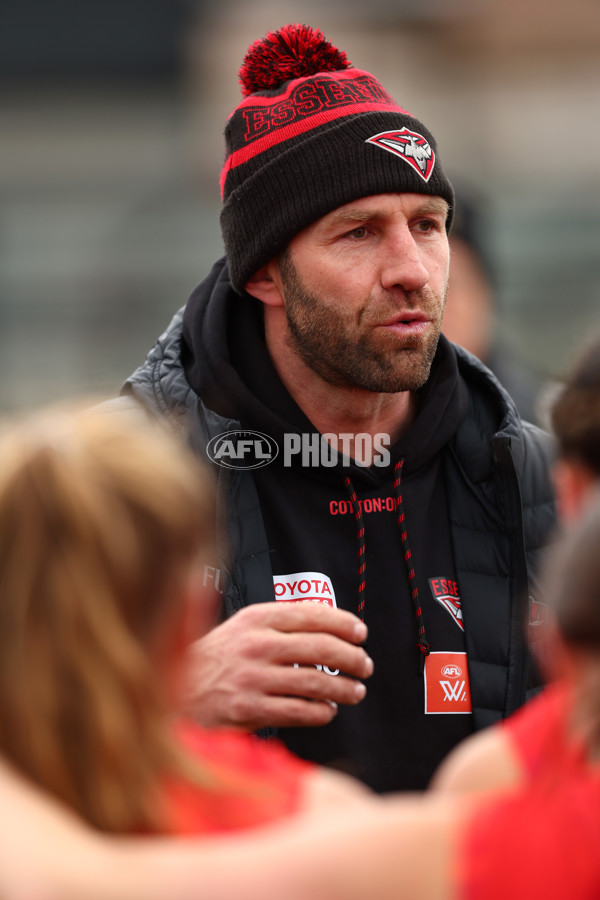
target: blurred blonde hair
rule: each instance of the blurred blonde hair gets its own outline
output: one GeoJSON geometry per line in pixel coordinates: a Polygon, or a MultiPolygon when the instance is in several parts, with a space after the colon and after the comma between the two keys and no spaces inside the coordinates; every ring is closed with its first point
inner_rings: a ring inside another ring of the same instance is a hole
{"type": "Polygon", "coordinates": [[[173,699],[149,649],[160,634],[184,614],[185,595],[193,565],[214,560],[214,501],[212,479],[199,463],[159,426],[139,415],[106,412],[101,408],[84,411],[59,409],[30,415],[0,435],[0,751],[39,784],[51,790],[93,824],[108,831],[164,830],[159,787],[166,776],[203,780],[203,775],[177,746],[169,720],[173,699]]]}

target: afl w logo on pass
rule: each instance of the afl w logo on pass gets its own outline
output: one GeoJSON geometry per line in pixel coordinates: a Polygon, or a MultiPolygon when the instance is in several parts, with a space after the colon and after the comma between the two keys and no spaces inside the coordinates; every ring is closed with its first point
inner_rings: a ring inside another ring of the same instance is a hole
{"type": "Polygon", "coordinates": [[[425,704],[425,714],[467,714],[472,712],[469,679],[465,652],[432,652],[426,657],[424,674],[425,704]]]}
{"type": "Polygon", "coordinates": [[[435,166],[435,154],[427,140],[420,134],[412,131],[406,127],[398,130],[379,133],[369,138],[364,142],[373,144],[398,156],[411,165],[424,181],[428,182],[435,166]]]}
{"type": "Polygon", "coordinates": [[[279,449],[275,441],[267,435],[256,431],[248,430],[238,430],[223,433],[211,439],[206,448],[207,455],[211,461],[222,467],[234,469],[255,469],[268,465],[277,457],[279,449]]]}

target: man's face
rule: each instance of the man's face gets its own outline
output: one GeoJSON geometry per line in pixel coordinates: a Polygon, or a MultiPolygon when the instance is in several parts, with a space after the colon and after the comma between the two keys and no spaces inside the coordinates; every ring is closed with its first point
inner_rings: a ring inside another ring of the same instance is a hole
{"type": "Polygon", "coordinates": [[[442,198],[416,194],[384,194],[359,199],[333,211],[297,235],[278,259],[280,287],[287,319],[287,341],[293,353],[329,384],[387,393],[418,389],[426,382],[440,334],[448,279],[448,243],[445,227],[448,205],[442,198]]]}

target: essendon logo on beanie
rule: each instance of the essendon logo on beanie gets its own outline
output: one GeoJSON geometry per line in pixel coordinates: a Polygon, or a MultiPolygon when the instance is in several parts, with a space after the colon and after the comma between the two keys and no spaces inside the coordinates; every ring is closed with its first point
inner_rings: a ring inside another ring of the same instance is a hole
{"type": "Polygon", "coordinates": [[[422,135],[404,127],[398,130],[382,132],[369,138],[364,142],[373,144],[398,156],[414,168],[414,169],[424,181],[428,182],[435,166],[435,154],[429,143],[422,135]]]}

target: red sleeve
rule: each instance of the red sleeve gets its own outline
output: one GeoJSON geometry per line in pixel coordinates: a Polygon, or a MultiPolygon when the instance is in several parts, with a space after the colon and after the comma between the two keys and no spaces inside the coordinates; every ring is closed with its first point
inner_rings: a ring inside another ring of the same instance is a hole
{"type": "Polygon", "coordinates": [[[197,760],[204,779],[203,784],[171,783],[167,786],[167,796],[174,824],[172,830],[178,834],[196,834],[235,830],[266,823],[298,811],[301,806],[307,777],[314,770],[314,766],[294,756],[279,741],[265,741],[248,734],[231,730],[204,730],[191,723],[187,723],[177,730],[183,744],[197,760]]]}

